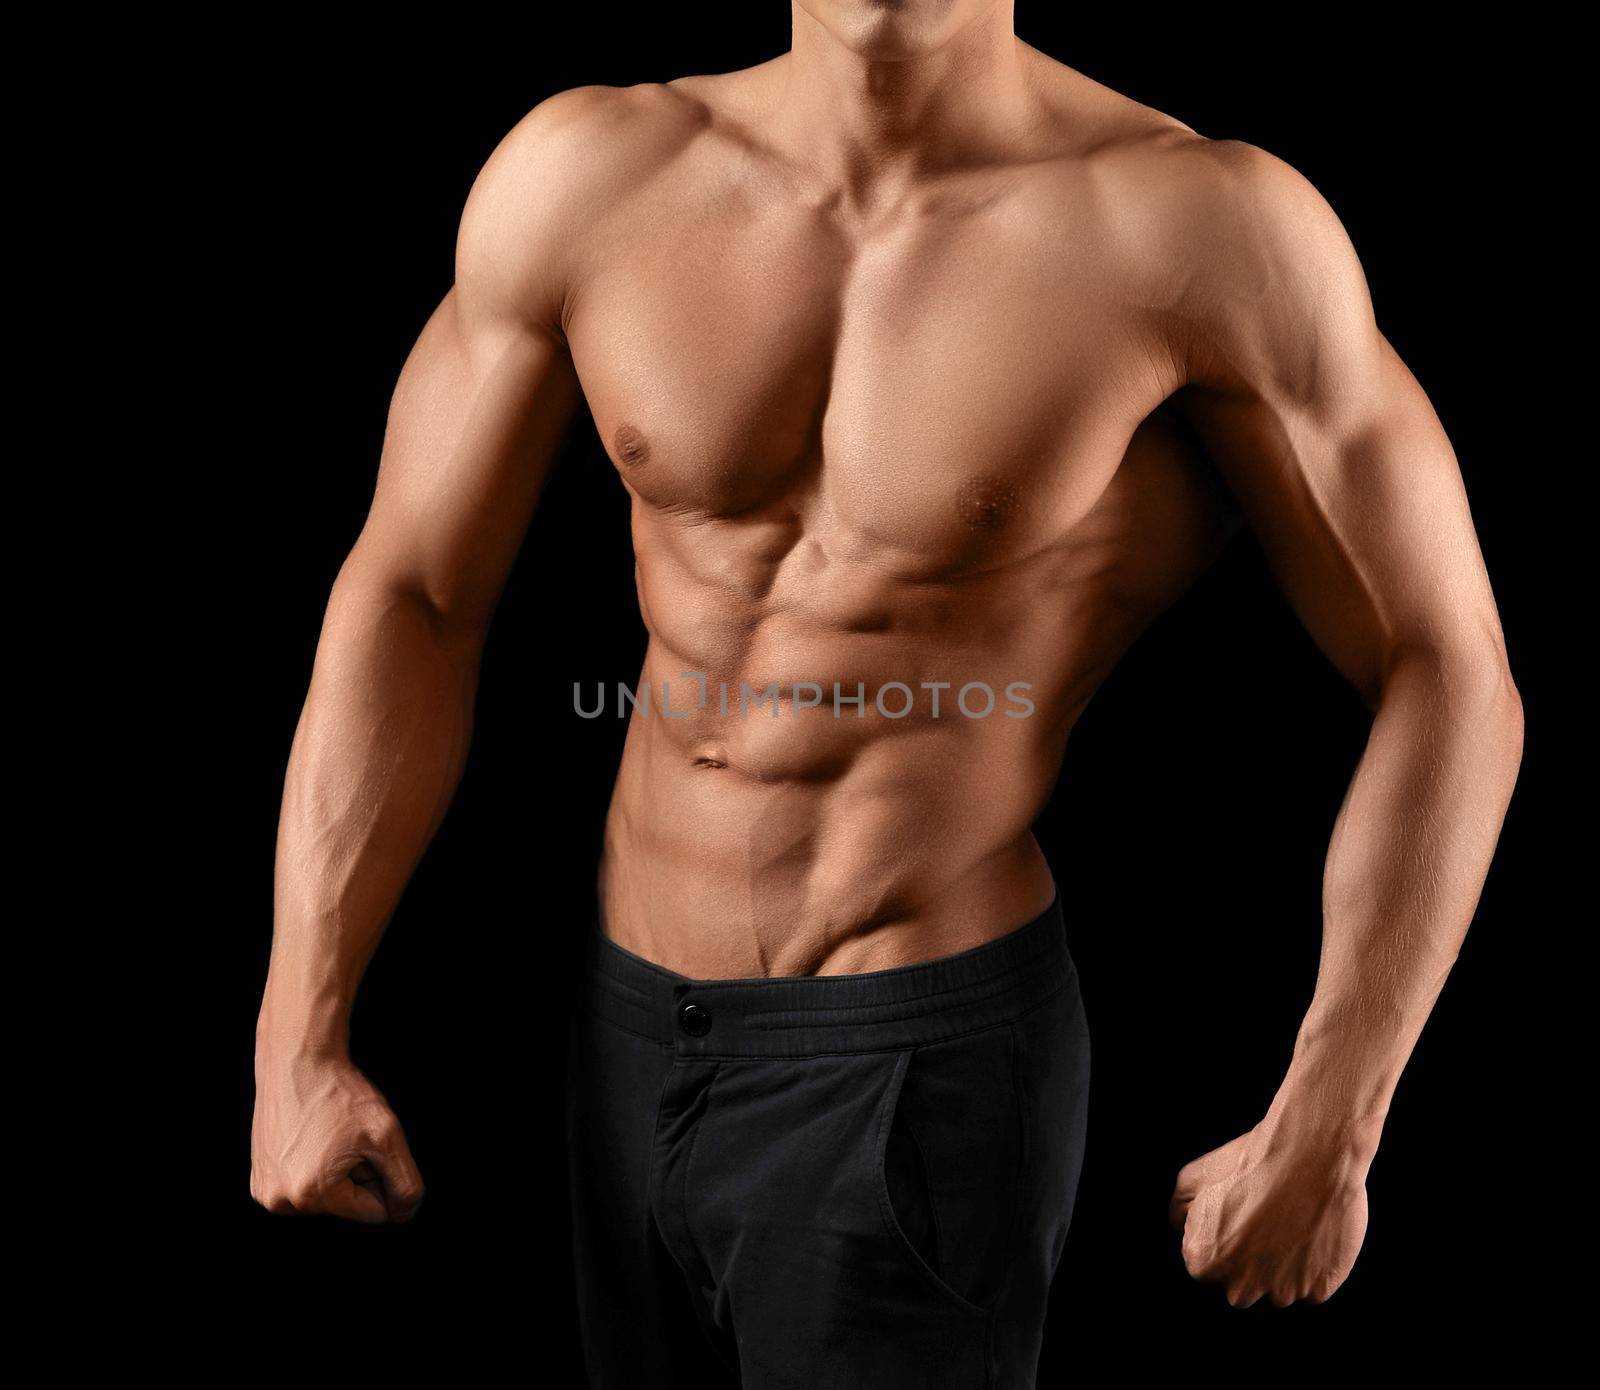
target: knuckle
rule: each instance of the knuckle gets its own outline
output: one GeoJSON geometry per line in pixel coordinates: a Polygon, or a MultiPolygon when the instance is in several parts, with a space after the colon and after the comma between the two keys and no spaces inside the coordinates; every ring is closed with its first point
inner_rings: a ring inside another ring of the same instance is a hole
{"type": "Polygon", "coordinates": [[[1309,1295],[1312,1301],[1319,1303],[1326,1302],[1341,1286],[1343,1282],[1342,1276],[1338,1274],[1328,1274],[1316,1281],[1313,1285],[1309,1295]]]}
{"type": "Polygon", "coordinates": [[[1190,1274],[1197,1278],[1213,1270],[1215,1264],[1214,1253],[1209,1243],[1202,1240],[1196,1235],[1186,1231],[1181,1247],[1183,1261],[1190,1274]]]}
{"type": "Polygon", "coordinates": [[[249,1184],[250,1195],[253,1201],[268,1211],[278,1215],[291,1209],[287,1193],[282,1182],[276,1178],[256,1171],[252,1171],[249,1184]]]}

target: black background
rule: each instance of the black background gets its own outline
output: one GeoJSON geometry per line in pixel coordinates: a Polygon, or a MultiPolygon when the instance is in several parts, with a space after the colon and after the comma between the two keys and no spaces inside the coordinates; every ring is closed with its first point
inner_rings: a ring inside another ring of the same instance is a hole
{"type": "MultiPolygon", "coordinates": [[[[238,36],[188,96],[192,364],[215,445],[202,504],[220,523],[200,528],[198,698],[185,706],[203,788],[195,857],[205,881],[201,981],[188,995],[180,1091],[184,1206],[208,1241],[198,1294],[208,1318],[240,1317],[287,1355],[332,1332],[359,1363],[376,1350],[447,1349],[462,1361],[562,1357],[574,1346],[557,1061],[623,726],[573,716],[571,681],[632,679],[642,654],[623,494],[586,419],[574,430],[501,606],[486,657],[473,751],[462,788],[371,969],[355,1019],[355,1053],[403,1118],[430,1193],[410,1227],[377,1230],[266,1216],[247,1197],[252,1031],[269,941],[272,844],[281,779],[328,589],[369,500],[388,396],[412,340],[450,283],[454,225],[475,172],[507,129],[545,95],[584,83],[626,84],[748,65],[787,46],[784,5],[569,9],[563,33],[489,12],[452,11],[448,32],[345,29],[238,36]]],[[[1371,1230],[1351,1281],[1326,1307],[1238,1311],[1185,1274],[1164,1212],[1177,1168],[1258,1120],[1282,1075],[1317,965],[1321,867],[1330,828],[1365,737],[1365,712],[1296,626],[1247,536],[1131,653],[1085,713],[1038,835],[1063,890],[1095,1042],[1090,1139],[1077,1214],[1058,1281],[1040,1385],[1061,1384],[1104,1356],[1125,1370],[1324,1368],[1398,1337],[1402,1354],[1433,1357],[1539,1332],[1545,1168],[1533,1085],[1540,1068],[1539,988],[1523,930],[1552,810],[1540,801],[1542,645],[1534,636],[1542,569],[1521,463],[1538,442],[1510,436],[1516,401],[1536,396],[1511,266],[1532,254],[1527,220],[1496,191],[1522,140],[1514,120],[1482,121],[1484,65],[1518,68],[1506,40],[1337,26],[1279,50],[1218,23],[1137,15],[1089,28],[1022,0],[1017,29],[1036,47],[1210,135],[1248,139],[1298,166],[1332,202],[1362,253],[1383,329],[1428,391],[1457,448],[1530,717],[1524,774],[1472,934],[1402,1083],[1370,1181],[1371,1230]]]]}

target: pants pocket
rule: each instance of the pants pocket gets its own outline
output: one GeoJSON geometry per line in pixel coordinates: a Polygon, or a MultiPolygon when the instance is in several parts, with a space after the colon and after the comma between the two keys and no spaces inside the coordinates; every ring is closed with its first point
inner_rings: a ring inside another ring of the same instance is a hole
{"type": "Polygon", "coordinates": [[[888,1204],[905,1240],[936,1276],[942,1279],[937,1214],[933,1206],[928,1184],[927,1163],[914,1131],[897,1108],[889,1127],[884,1153],[883,1174],[888,1204]]]}
{"type": "Polygon", "coordinates": [[[1011,1032],[1003,1027],[967,1038],[908,1051],[898,1055],[880,1114],[874,1174],[882,1219],[902,1258],[919,1279],[959,1311],[985,1317],[1005,1290],[1015,1229],[1023,1148],[1022,1109],[1015,1079],[1011,1032]]]}

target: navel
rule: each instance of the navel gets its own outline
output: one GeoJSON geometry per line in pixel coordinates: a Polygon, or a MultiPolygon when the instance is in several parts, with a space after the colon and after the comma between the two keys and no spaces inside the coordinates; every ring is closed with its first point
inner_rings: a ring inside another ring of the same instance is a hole
{"type": "Polygon", "coordinates": [[[613,436],[613,444],[616,455],[620,462],[631,467],[641,466],[647,462],[650,452],[648,441],[640,430],[631,424],[624,423],[618,426],[613,436]]]}
{"type": "Polygon", "coordinates": [[[1019,498],[1016,488],[1005,480],[988,475],[980,475],[968,479],[959,489],[955,504],[957,513],[970,529],[981,532],[998,532],[1018,510],[1019,498]]]}

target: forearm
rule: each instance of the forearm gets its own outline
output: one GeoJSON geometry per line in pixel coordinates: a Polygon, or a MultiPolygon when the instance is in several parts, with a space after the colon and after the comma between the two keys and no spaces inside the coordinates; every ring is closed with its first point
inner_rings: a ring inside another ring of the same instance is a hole
{"type": "Polygon", "coordinates": [[[344,1049],[356,989],[381,933],[457,786],[469,739],[480,642],[475,633],[453,631],[421,594],[363,577],[347,568],[330,601],[313,679],[291,753],[280,820],[275,881],[275,927],[271,963],[258,1029],[258,1046],[289,1053],[344,1049]]]}
{"type": "Polygon", "coordinates": [[[1424,648],[1393,662],[1383,688],[1370,738],[1335,827],[1324,880],[1324,936],[1316,990],[1295,1045],[1293,1061],[1269,1118],[1293,1118],[1297,1132],[1312,1133],[1359,1158],[1371,1159],[1396,1083],[1461,947],[1489,865],[1521,759],[1521,706],[1497,651],[1444,655],[1424,648]]]}

